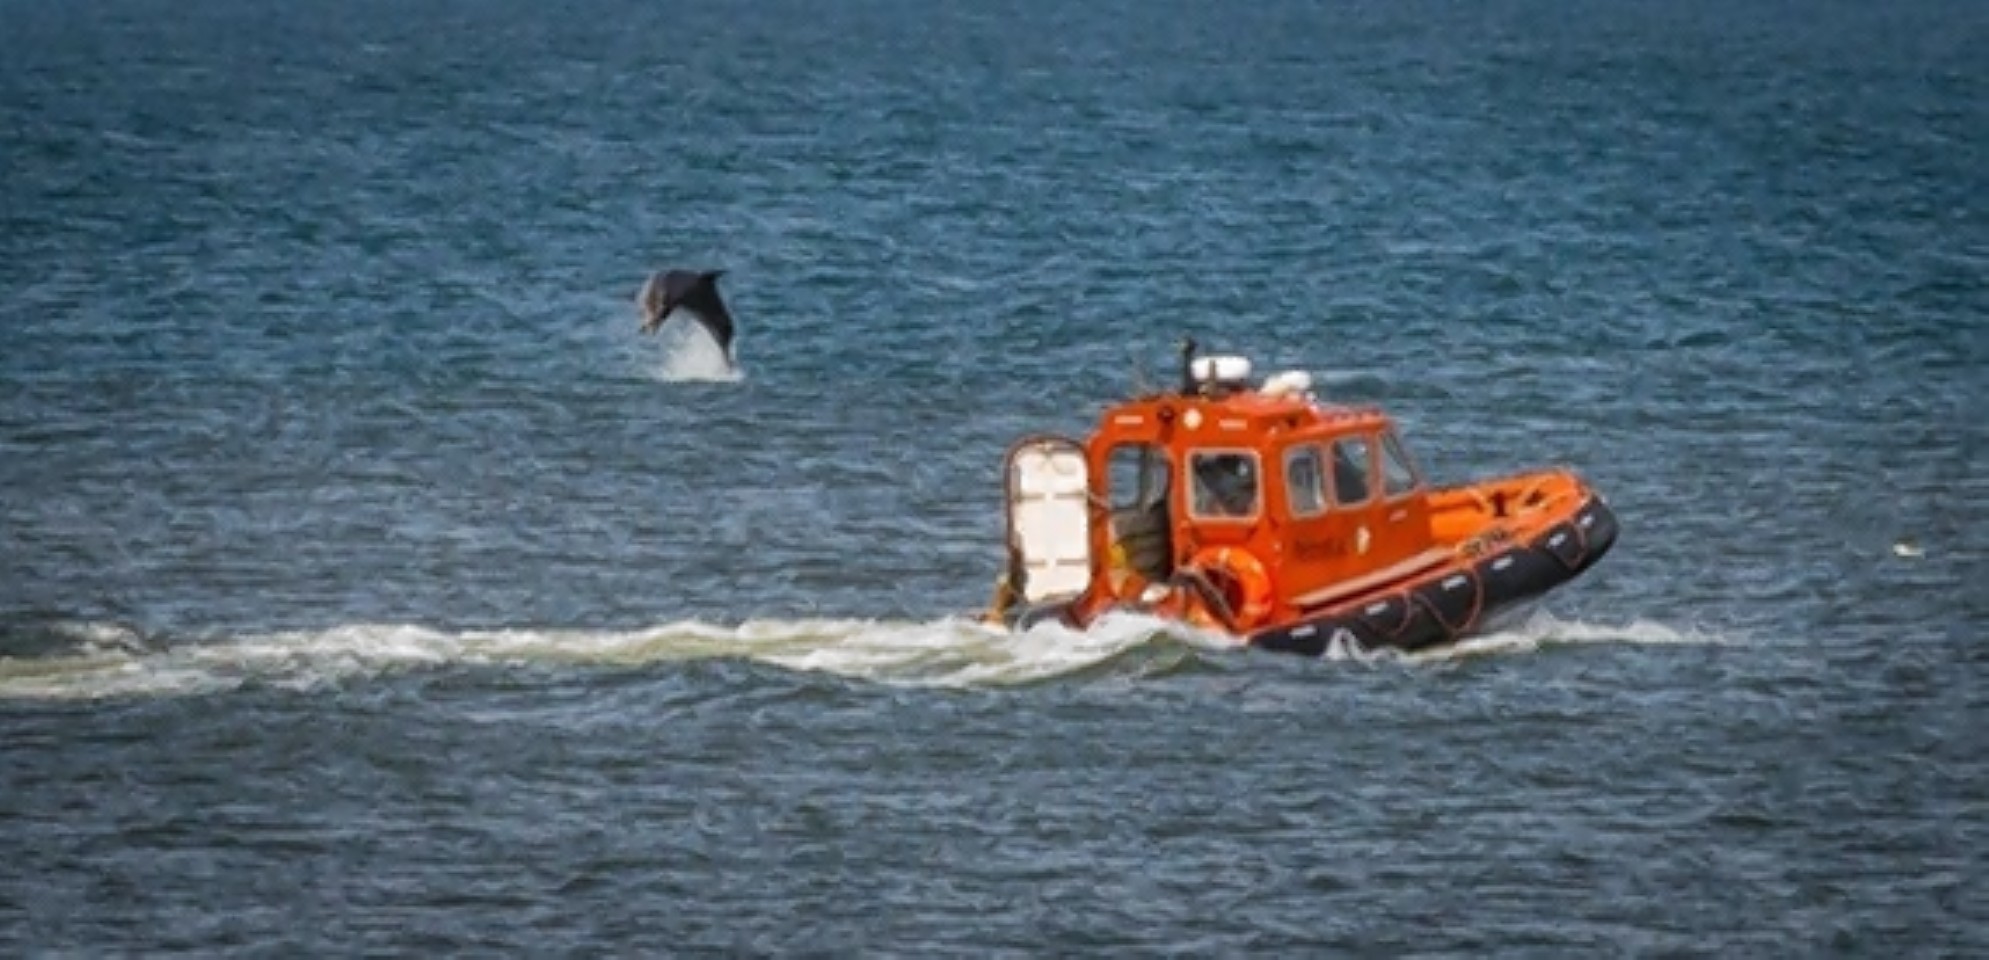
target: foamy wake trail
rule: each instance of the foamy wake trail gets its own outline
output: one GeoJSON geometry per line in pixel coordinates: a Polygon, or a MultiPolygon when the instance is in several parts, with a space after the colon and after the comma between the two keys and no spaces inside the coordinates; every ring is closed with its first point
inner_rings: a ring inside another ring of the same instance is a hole
{"type": "MultiPolygon", "coordinates": [[[[1156,621],[1108,622],[1084,633],[1047,625],[1017,635],[963,619],[896,622],[824,620],[753,620],[731,627],[689,620],[632,631],[533,630],[448,631],[412,625],[364,624],[177,643],[163,649],[149,649],[117,627],[82,624],[70,629],[77,641],[55,656],[0,657],[0,699],[87,699],[108,697],[201,695],[253,684],[307,691],[385,675],[460,666],[553,666],[627,668],[677,661],[744,659],[797,670],[822,672],[885,683],[930,686],[999,686],[1030,683],[1090,669],[1127,651],[1157,642],[1164,632],[1156,621]]],[[[1185,653],[1195,641],[1177,639],[1170,642],[1185,653]]]]}
{"type": "MultiPolygon", "coordinates": [[[[202,695],[253,685],[309,691],[391,675],[463,666],[495,668],[539,666],[628,669],[669,662],[736,659],[893,685],[944,687],[1008,687],[1071,677],[1164,675],[1203,656],[1221,656],[1233,646],[1224,638],[1181,630],[1146,617],[1109,617],[1084,632],[1048,623],[1016,634],[964,619],[895,622],[858,620],[751,620],[731,627],[689,620],[629,631],[515,629],[451,631],[411,625],[371,624],[179,642],[160,649],[116,625],[74,624],[64,629],[71,642],[50,655],[0,657],[0,701],[202,695]]],[[[1562,620],[1541,614],[1516,629],[1415,656],[1332,647],[1326,659],[1417,664],[1531,651],[1557,644],[1612,643],[1656,644],[1725,642],[1718,638],[1643,622],[1617,627],[1562,620]]]]}
{"type": "Polygon", "coordinates": [[[1468,639],[1452,646],[1409,655],[1406,659],[1418,663],[1444,662],[1484,656],[1532,653],[1545,648],[1568,645],[1699,645],[1729,643],[1731,638],[1696,630],[1681,631],[1655,622],[1641,620],[1619,625],[1560,619],[1541,610],[1512,628],[1468,639]]]}
{"type": "Polygon", "coordinates": [[[1109,618],[1082,632],[1049,622],[1016,634],[967,620],[948,620],[937,624],[874,625],[806,650],[772,653],[763,660],[796,670],[813,670],[879,681],[940,686],[1007,686],[1037,682],[1088,671],[1131,651],[1157,644],[1170,645],[1186,654],[1193,645],[1220,645],[1220,641],[1184,634],[1148,617],[1109,618]]]}

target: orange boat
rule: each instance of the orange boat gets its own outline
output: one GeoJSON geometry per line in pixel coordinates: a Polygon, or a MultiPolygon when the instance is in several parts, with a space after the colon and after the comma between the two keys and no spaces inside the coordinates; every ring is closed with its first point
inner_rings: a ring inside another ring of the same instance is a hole
{"type": "Polygon", "coordinates": [[[1008,560],[987,619],[1019,629],[1050,618],[1081,628],[1114,611],[1144,613],[1226,633],[1254,646],[1318,656],[1333,645],[1417,650],[1483,632],[1596,563],[1617,539],[1617,520],[1602,496],[1569,469],[1549,469],[1450,487],[1431,487],[1410,459],[1391,418],[1379,409],[1321,403],[1303,372],[1280,373],[1253,385],[1250,361],[1240,356],[1196,356],[1192,339],[1183,345],[1180,390],[1137,397],[1108,407],[1088,440],[1033,435],[1011,446],[1004,461],[1008,560]]]}

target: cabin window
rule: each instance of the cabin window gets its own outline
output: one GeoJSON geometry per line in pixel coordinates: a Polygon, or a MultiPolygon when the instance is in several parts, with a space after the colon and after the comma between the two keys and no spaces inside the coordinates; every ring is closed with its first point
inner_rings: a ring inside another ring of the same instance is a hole
{"type": "Polygon", "coordinates": [[[1195,451],[1190,457],[1193,496],[1191,502],[1191,513],[1198,518],[1246,518],[1256,515],[1260,494],[1256,454],[1246,451],[1195,451]]]}
{"type": "Polygon", "coordinates": [[[1294,517],[1310,517],[1324,512],[1327,508],[1327,497],[1325,475],[1321,453],[1316,446],[1308,445],[1289,448],[1285,455],[1285,474],[1289,512],[1294,517]]]}
{"type": "Polygon", "coordinates": [[[1347,437],[1332,444],[1334,500],[1338,505],[1347,506],[1365,503],[1371,498],[1371,458],[1370,445],[1366,437],[1347,437]]]}
{"type": "Polygon", "coordinates": [[[1165,451],[1155,446],[1139,444],[1122,444],[1113,448],[1109,456],[1108,500],[1113,511],[1146,509],[1165,502],[1168,493],[1170,470],[1165,451]]]}
{"type": "Polygon", "coordinates": [[[1171,473],[1167,452],[1161,447],[1139,444],[1121,444],[1109,451],[1106,494],[1111,511],[1110,527],[1114,550],[1127,566],[1149,580],[1162,580],[1171,572],[1173,548],[1168,502],[1171,473]]]}
{"type": "Polygon", "coordinates": [[[1412,491],[1421,486],[1421,480],[1395,432],[1389,431],[1383,435],[1383,471],[1384,495],[1392,499],[1412,491]]]}

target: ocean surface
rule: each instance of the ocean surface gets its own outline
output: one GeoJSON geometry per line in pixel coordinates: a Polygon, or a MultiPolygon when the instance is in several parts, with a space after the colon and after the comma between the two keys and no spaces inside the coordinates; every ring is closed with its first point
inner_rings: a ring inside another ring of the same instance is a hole
{"type": "Polygon", "coordinates": [[[1989,956],[1989,6],[1966,2],[1450,2],[361,0],[0,0],[0,955],[1989,956]],[[1275,656],[1140,620],[1010,635],[974,623],[1000,561],[1000,453],[1026,432],[1083,433],[1105,402],[1168,374],[1180,336],[1311,374],[1329,399],[1387,406],[1425,472],[1443,482],[1566,463],[1606,492],[1624,527],[1615,552],[1512,629],[1433,656],[1275,656]],[[631,298],[650,270],[718,267],[742,331],[734,376],[688,323],[642,338],[631,298]]]}

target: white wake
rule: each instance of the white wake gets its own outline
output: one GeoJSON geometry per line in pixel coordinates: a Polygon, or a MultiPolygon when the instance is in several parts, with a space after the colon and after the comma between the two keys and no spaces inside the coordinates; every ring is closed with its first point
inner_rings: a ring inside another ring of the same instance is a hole
{"type": "MultiPolygon", "coordinates": [[[[183,640],[157,648],[126,628],[82,622],[62,628],[69,641],[50,655],[0,657],[0,701],[204,695],[255,685],[306,691],[455,666],[497,669],[542,666],[623,670],[677,662],[735,659],[892,685],[986,688],[1010,687],[1092,675],[1159,676],[1200,657],[1289,655],[1236,652],[1231,641],[1141,617],[1109,617],[1084,632],[1048,623],[1017,634],[958,617],[921,622],[836,619],[750,620],[731,626],[688,620],[629,630],[530,629],[452,630],[405,624],[351,624],[322,629],[183,640]]],[[[1615,627],[1537,615],[1519,628],[1416,655],[1331,648],[1325,660],[1415,665],[1483,656],[1521,654],[1563,644],[1682,644],[1726,642],[1717,636],[1680,632],[1644,621],[1615,627]]]]}

